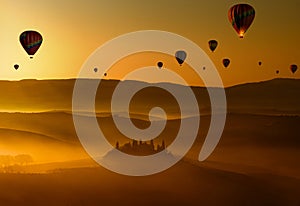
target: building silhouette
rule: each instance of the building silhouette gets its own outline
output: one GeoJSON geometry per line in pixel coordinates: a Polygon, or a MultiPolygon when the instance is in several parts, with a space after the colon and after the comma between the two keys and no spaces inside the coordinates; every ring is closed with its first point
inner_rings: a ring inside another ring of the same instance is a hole
{"type": "Polygon", "coordinates": [[[133,155],[142,156],[144,156],[154,154],[162,151],[166,148],[164,140],[163,140],[161,144],[157,144],[156,147],[153,140],[148,141],[150,142],[144,141],[142,141],[132,140],[132,142],[128,142],[121,146],[117,140],[115,148],[121,151],[122,152],[133,155]]]}

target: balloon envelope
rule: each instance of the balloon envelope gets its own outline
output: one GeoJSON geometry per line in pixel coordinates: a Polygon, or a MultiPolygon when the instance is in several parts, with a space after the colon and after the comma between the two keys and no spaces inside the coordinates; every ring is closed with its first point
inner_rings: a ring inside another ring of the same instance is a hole
{"type": "Polygon", "coordinates": [[[295,73],[296,72],[298,68],[297,65],[293,64],[291,66],[290,64],[290,69],[292,73],[295,73]]]}
{"type": "Polygon", "coordinates": [[[15,64],[14,67],[16,70],[20,67],[19,66],[18,64],[15,64]]]}
{"type": "Polygon", "coordinates": [[[262,62],[260,61],[258,63],[260,67],[262,64],[262,62]]]}
{"type": "Polygon", "coordinates": [[[211,40],[207,43],[209,43],[209,47],[212,52],[215,50],[218,45],[218,42],[215,40],[211,40]]]}
{"type": "Polygon", "coordinates": [[[177,61],[181,66],[183,64],[185,60],[187,55],[185,51],[181,50],[177,51],[176,50],[175,56],[177,61]]]}
{"type": "Polygon", "coordinates": [[[255,15],[255,11],[253,7],[247,4],[236,4],[229,9],[228,13],[228,17],[231,24],[235,30],[238,34],[240,38],[244,38],[243,37],[245,33],[248,29],[252,23],[254,19],[255,15]]]}
{"type": "Polygon", "coordinates": [[[227,68],[229,66],[230,62],[230,60],[226,58],[227,59],[223,59],[223,61],[222,61],[225,68],[227,68]]]}
{"type": "Polygon", "coordinates": [[[279,74],[279,70],[276,70],[276,74],[279,74]]]}
{"type": "Polygon", "coordinates": [[[20,35],[19,39],[22,46],[24,48],[28,55],[34,55],[37,51],[41,45],[43,40],[41,34],[36,31],[34,31],[28,30],[30,31],[25,31],[20,35]]]}
{"type": "Polygon", "coordinates": [[[163,64],[162,62],[158,62],[157,65],[160,69],[162,68],[163,64]]]}
{"type": "Polygon", "coordinates": [[[94,72],[97,72],[98,70],[98,68],[94,68],[94,72]]]}

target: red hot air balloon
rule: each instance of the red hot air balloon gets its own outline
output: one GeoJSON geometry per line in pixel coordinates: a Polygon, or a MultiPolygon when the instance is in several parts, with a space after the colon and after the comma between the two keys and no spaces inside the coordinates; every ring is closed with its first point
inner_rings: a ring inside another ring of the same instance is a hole
{"type": "Polygon", "coordinates": [[[290,69],[293,74],[297,71],[298,68],[297,65],[293,64],[291,66],[290,64],[290,69]]]}
{"type": "Polygon", "coordinates": [[[19,39],[22,46],[30,57],[30,58],[34,58],[32,56],[35,54],[41,45],[43,40],[42,36],[39,32],[30,30],[26,31],[25,31],[20,35],[19,39]]]}
{"type": "Polygon", "coordinates": [[[228,13],[228,17],[231,24],[238,34],[240,38],[244,38],[243,37],[245,33],[248,29],[252,23],[254,19],[255,15],[255,11],[253,7],[247,4],[236,4],[229,9],[228,13]]]}

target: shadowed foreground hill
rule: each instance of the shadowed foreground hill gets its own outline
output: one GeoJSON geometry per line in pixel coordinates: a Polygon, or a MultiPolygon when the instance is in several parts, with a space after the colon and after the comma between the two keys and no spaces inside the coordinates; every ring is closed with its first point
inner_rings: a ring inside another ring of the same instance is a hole
{"type": "Polygon", "coordinates": [[[200,205],[243,205],[247,206],[258,205],[293,205],[297,206],[300,202],[298,197],[300,180],[286,177],[266,174],[246,175],[201,167],[197,167],[189,163],[181,162],[173,167],[159,174],[143,177],[131,177],[119,175],[108,171],[100,167],[96,168],[86,168],[63,170],[59,172],[48,174],[0,174],[1,190],[0,196],[1,204],[9,206],[18,205],[24,205],[37,206],[42,205],[49,206],[56,205],[60,206],[105,205],[111,206],[118,205],[130,206],[131,205],[200,205]]]}

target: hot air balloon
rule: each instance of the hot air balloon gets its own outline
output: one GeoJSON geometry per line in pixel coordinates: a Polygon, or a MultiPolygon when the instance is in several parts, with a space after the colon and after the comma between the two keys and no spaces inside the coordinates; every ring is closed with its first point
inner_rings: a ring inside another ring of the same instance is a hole
{"type": "Polygon", "coordinates": [[[276,74],[279,74],[279,70],[276,70],[276,74]]]}
{"type": "Polygon", "coordinates": [[[238,34],[240,38],[244,38],[243,37],[245,33],[252,23],[254,19],[255,15],[255,11],[253,7],[247,4],[236,4],[229,9],[228,13],[228,17],[231,24],[238,34]]]}
{"type": "Polygon", "coordinates": [[[177,51],[176,50],[175,56],[177,61],[180,65],[181,66],[184,62],[186,58],[187,55],[185,51],[181,50],[177,51]]]}
{"type": "Polygon", "coordinates": [[[14,66],[15,70],[18,70],[19,66],[20,65],[16,64],[14,66]]]}
{"type": "Polygon", "coordinates": [[[212,52],[214,52],[214,51],[216,48],[218,44],[219,43],[215,40],[211,40],[207,43],[209,43],[209,47],[212,52]]]}
{"type": "Polygon", "coordinates": [[[104,76],[107,76],[107,73],[104,73],[104,76]]]}
{"type": "Polygon", "coordinates": [[[22,46],[30,57],[30,58],[34,58],[32,56],[36,53],[40,46],[41,46],[43,39],[41,35],[41,34],[36,31],[34,31],[28,30],[30,31],[25,31],[21,34],[19,39],[22,46]]]}
{"type": "Polygon", "coordinates": [[[94,72],[97,72],[98,70],[98,68],[94,68],[94,72]]]}
{"type": "Polygon", "coordinates": [[[162,62],[158,62],[157,65],[160,69],[163,67],[163,63],[162,62]]]}
{"type": "Polygon", "coordinates": [[[222,60],[224,61],[222,61],[225,68],[227,68],[229,66],[230,62],[230,60],[226,58],[224,59],[222,60]]]}
{"type": "Polygon", "coordinates": [[[290,69],[293,74],[297,71],[298,68],[297,65],[293,64],[291,66],[290,64],[290,69]]]}
{"type": "Polygon", "coordinates": [[[261,66],[262,64],[261,60],[260,62],[259,60],[258,65],[261,66]]]}

